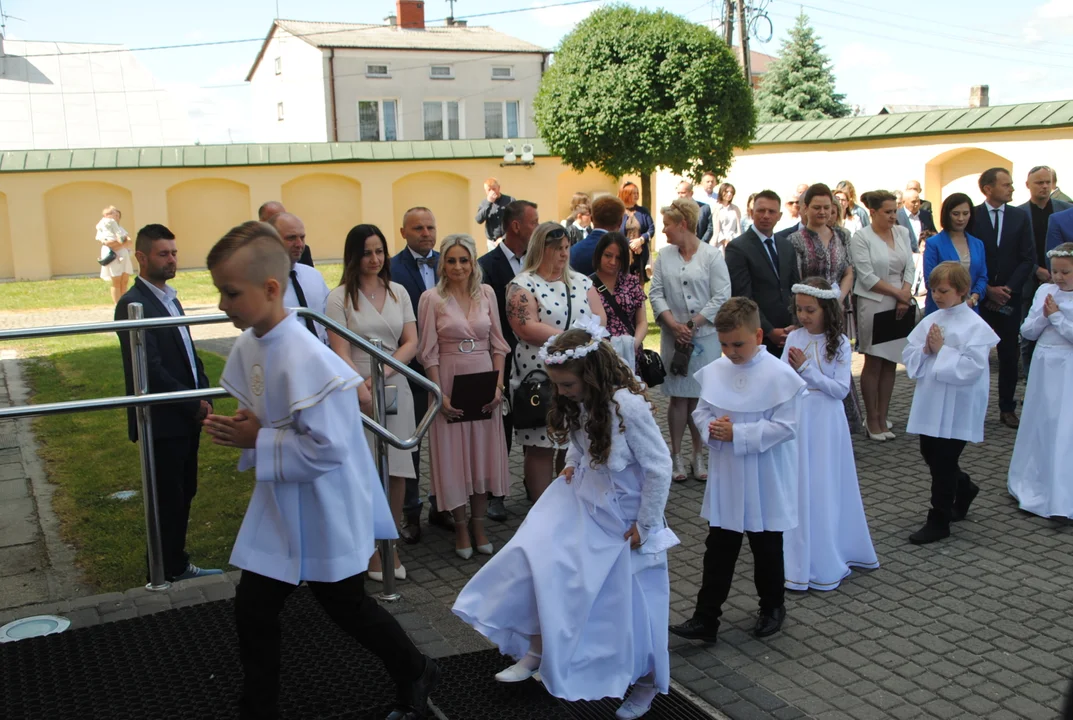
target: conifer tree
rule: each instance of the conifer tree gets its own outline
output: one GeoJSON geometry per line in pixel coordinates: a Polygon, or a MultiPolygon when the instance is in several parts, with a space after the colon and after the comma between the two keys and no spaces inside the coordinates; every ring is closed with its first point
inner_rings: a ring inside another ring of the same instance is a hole
{"type": "Polygon", "coordinates": [[[830,62],[809,22],[809,18],[802,11],[790,33],[789,39],[783,41],[779,56],[770,65],[757,92],[756,105],[759,123],[823,119],[844,117],[850,114],[850,108],[844,101],[846,95],[835,92],[835,79],[830,62]]]}

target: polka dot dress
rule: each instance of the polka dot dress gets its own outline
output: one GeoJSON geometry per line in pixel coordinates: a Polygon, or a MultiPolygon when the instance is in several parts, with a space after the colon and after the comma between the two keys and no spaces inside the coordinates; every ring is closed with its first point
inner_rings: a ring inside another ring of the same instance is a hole
{"type": "MultiPolygon", "coordinates": [[[[571,317],[567,317],[568,308],[566,283],[562,281],[548,282],[534,272],[518,274],[512,282],[530,292],[537,301],[540,322],[564,332],[576,320],[592,313],[587,297],[587,293],[592,284],[588,277],[572,272],[571,302],[572,306],[571,317]]],[[[546,369],[537,354],[541,346],[532,346],[519,338],[515,351],[510,385],[512,394],[529,372],[546,369]]],[[[516,429],[516,442],[524,446],[551,448],[557,447],[547,436],[545,428],[526,430],[516,429]]]]}

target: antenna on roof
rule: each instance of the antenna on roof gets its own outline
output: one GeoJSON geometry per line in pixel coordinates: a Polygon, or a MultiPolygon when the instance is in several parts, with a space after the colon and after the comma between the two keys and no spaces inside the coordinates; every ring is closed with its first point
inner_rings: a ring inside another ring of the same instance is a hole
{"type": "Polygon", "coordinates": [[[454,23],[454,10],[453,10],[456,0],[446,0],[450,6],[449,15],[446,20],[446,24],[451,27],[454,23]]]}

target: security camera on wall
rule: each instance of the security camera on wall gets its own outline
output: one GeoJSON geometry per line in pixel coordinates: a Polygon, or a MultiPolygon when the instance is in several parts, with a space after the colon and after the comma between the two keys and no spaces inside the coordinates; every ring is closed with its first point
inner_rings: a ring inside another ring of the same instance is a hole
{"type": "Polygon", "coordinates": [[[534,163],[534,149],[531,143],[524,143],[521,148],[522,155],[520,160],[524,163],[534,163]]]}
{"type": "Polygon", "coordinates": [[[516,155],[515,146],[510,143],[505,145],[504,151],[503,162],[508,163],[512,163],[516,162],[516,155]]]}

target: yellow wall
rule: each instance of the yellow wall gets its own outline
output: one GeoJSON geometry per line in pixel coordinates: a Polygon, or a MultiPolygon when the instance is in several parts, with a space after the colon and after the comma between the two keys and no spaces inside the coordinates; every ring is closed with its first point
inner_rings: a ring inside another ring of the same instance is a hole
{"type": "Polygon", "coordinates": [[[7,198],[3,193],[0,193],[0,278],[13,276],[14,272],[14,265],[11,244],[10,225],[7,198]]]}
{"type": "Polygon", "coordinates": [[[436,214],[439,238],[455,232],[469,233],[480,241],[485,234],[474,218],[483,195],[483,179],[496,175],[506,194],[538,203],[543,219],[559,220],[565,216],[571,195],[576,189],[595,194],[615,191],[615,180],[592,170],[580,175],[562,165],[558,158],[538,157],[534,166],[499,167],[498,158],[200,168],[168,168],[0,173],[0,278],[43,279],[58,275],[97,274],[97,247],[93,231],[103,206],[114,204],[123,212],[123,226],[133,234],[147,223],[165,223],[178,238],[180,268],[204,267],[205,255],[213,243],[235,224],[256,217],[257,208],[267,200],[279,200],[303,220],[315,260],[340,260],[347,231],[362,221],[380,226],[395,252],[403,246],[398,230],[403,210],[415,205],[429,206],[436,214]]]}

